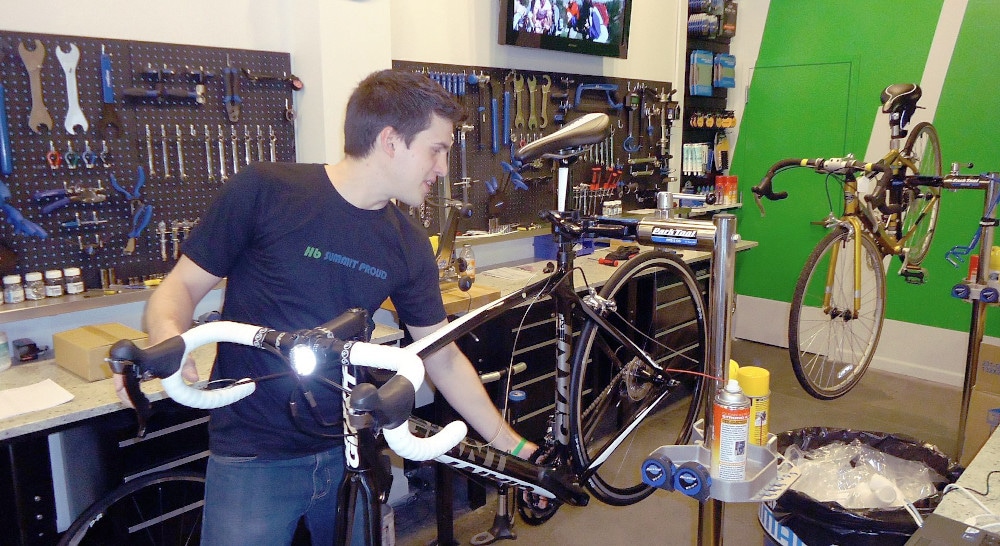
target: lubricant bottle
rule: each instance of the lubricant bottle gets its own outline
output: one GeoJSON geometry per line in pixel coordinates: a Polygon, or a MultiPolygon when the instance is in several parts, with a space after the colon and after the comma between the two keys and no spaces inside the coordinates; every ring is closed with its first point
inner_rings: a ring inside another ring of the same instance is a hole
{"type": "Polygon", "coordinates": [[[747,448],[751,405],[750,400],[742,391],[737,380],[733,378],[728,381],[726,386],[717,392],[713,402],[713,431],[711,447],[712,463],[711,473],[712,477],[726,480],[741,481],[746,479],[747,448]]]}
{"type": "Polygon", "coordinates": [[[751,404],[749,430],[749,444],[764,446],[767,442],[769,431],[769,370],[755,366],[744,366],[739,369],[737,373],[738,382],[745,395],[749,398],[751,404]]]}

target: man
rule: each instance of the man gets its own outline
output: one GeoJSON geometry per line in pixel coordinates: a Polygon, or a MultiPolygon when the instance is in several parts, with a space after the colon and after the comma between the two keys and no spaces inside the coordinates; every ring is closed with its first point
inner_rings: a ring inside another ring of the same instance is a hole
{"type": "MultiPolygon", "coordinates": [[[[371,74],[361,82],[348,101],[345,125],[345,157],[335,165],[255,164],[244,169],[227,184],[183,245],[183,256],[148,301],[146,321],[152,343],[163,341],[189,328],[195,305],[224,277],[227,282],[222,318],[285,330],[315,327],[356,306],[373,313],[389,296],[414,340],[426,336],[446,323],[433,253],[424,229],[391,203],[391,199],[417,207],[447,171],[454,124],[464,118],[462,108],[442,87],[423,75],[387,70],[371,74]]],[[[284,377],[258,383],[258,391],[240,402],[212,411],[202,543],[207,544],[289,544],[299,518],[304,517],[314,544],[333,544],[337,489],[344,475],[343,439],[334,437],[341,429],[340,392],[316,390],[318,412],[302,410],[293,419],[288,405],[300,398],[292,379],[284,377]]],[[[464,419],[495,447],[525,458],[536,449],[506,425],[484,390],[473,367],[453,343],[424,360],[432,382],[464,419]]],[[[284,366],[266,351],[221,343],[212,378],[260,377],[282,371],[284,366]]],[[[185,378],[195,381],[197,374],[191,362],[185,368],[185,378]]],[[[338,381],[340,369],[329,372],[338,381]]]]}

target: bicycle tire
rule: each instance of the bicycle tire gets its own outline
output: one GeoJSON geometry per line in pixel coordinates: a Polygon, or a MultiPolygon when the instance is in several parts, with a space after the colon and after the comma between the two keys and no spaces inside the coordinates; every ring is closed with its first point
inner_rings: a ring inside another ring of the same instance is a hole
{"type": "Polygon", "coordinates": [[[59,541],[59,546],[127,544],[132,545],[164,545],[199,544],[200,538],[205,479],[204,474],[194,471],[174,469],[145,475],[120,486],[85,510],[70,526],[59,541]]]}
{"type": "MultiPolygon", "coordinates": [[[[915,267],[920,265],[927,255],[935,232],[940,206],[941,189],[937,187],[923,187],[919,189],[905,189],[907,205],[902,212],[898,229],[897,238],[901,238],[916,226],[911,236],[905,241],[903,258],[906,264],[915,267]]],[[[940,177],[942,173],[942,158],[939,138],[936,130],[930,123],[922,122],[910,131],[901,153],[916,164],[917,172],[902,174],[909,175],[931,175],[940,177]]]]}
{"type": "Polygon", "coordinates": [[[837,227],[823,238],[810,255],[797,282],[791,305],[788,334],[790,360],[799,383],[813,397],[824,400],[839,398],[851,390],[861,379],[870,364],[881,333],[886,295],[886,283],[882,255],[869,234],[862,232],[862,276],[861,307],[856,317],[853,312],[854,290],[854,233],[844,227],[837,227]],[[830,289],[830,307],[824,311],[824,297],[833,248],[837,248],[837,260],[830,289]]]}
{"type": "Polygon", "coordinates": [[[576,470],[588,490],[603,503],[619,506],[632,504],[649,496],[655,489],[641,482],[640,467],[649,453],[663,444],[687,444],[703,398],[704,381],[702,376],[669,371],[683,369],[704,372],[707,343],[703,291],[692,269],[676,255],[660,251],[640,253],[620,266],[601,289],[600,296],[616,302],[619,310],[605,318],[654,358],[667,372],[651,370],[591,318],[584,322],[573,357],[569,410],[570,441],[576,470]],[[634,425],[633,429],[600,465],[588,470],[615,438],[634,425]],[[638,417],[648,409],[646,417],[638,417]]]}

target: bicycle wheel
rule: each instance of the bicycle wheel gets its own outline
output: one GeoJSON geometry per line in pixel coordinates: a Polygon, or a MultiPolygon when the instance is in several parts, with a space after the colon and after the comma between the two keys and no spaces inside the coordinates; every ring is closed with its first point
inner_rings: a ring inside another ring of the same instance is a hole
{"type": "Polygon", "coordinates": [[[644,252],[629,260],[615,272],[600,291],[600,296],[616,303],[617,309],[606,317],[613,327],[647,353],[661,368],[653,368],[593,320],[587,320],[582,327],[573,358],[569,412],[570,439],[577,471],[588,489],[598,499],[610,505],[627,505],[637,502],[652,493],[653,488],[642,483],[640,476],[641,464],[651,451],[663,444],[687,444],[702,398],[703,378],[677,370],[704,372],[704,355],[707,344],[702,290],[692,270],[677,256],[663,252],[644,252]]]}
{"type": "MultiPolygon", "coordinates": [[[[912,232],[904,242],[904,259],[909,265],[919,266],[928,253],[934,233],[940,207],[940,188],[926,186],[919,188],[907,188],[904,192],[906,206],[901,215],[897,238],[901,238],[912,232]]],[[[942,159],[939,139],[936,130],[930,123],[920,122],[909,134],[901,154],[913,162],[918,171],[903,173],[908,175],[912,174],[942,176],[942,159]]]]}
{"type": "Polygon", "coordinates": [[[788,336],[790,357],[795,374],[803,388],[815,398],[827,400],[837,398],[848,392],[861,378],[869,365],[878,342],[884,317],[885,294],[885,275],[881,254],[869,235],[862,234],[860,269],[861,277],[859,311],[854,311],[855,234],[839,226],[823,238],[810,255],[797,283],[791,305],[788,336]],[[828,292],[829,304],[824,302],[828,292]]]}
{"type": "Polygon", "coordinates": [[[198,472],[182,470],[171,470],[146,475],[124,484],[93,504],[78,517],[64,534],[59,542],[59,546],[124,544],[133,545],[195,545],[199,543],[204,499],[204,475],[198,472]]]}

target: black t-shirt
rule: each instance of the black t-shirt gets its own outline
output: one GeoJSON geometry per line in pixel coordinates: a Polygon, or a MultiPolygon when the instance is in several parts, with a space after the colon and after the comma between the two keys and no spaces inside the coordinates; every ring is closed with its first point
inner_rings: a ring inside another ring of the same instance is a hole
{"type": "MultiPolygon", "coordinates": [[[[321,164],[252,164],[230,179],[183,245],[183,253],[206,271],[228,279],[221,318],[290,331],[318,326],[356,306],[374,313],[387,297],[391,297],[402,322],[417,326],[433,325],[446,318],[438,287],[438,274],[430,243],[422,227],[392,204],[378,210],[360,210],[344,200],[332,185],[321,164]]],[[[210,420],[210,448],[214,454],[278,459],[302,456],[328,449],[343,440],[323,438],[304,432],[301,428],[332,434],[340,433],[342,417],[341,394],[310,379],[309,388],[318,399],[320,416],[311,413],[296,393],[294,378],[284,377],[258,383],[256,393],[236,403],[213,411],[210,420]],[[300,407],[299,420],[292,420],[288,402],[295,395],[300,407]],[[318,427],[316,420],[339,423],[333,427],[318,427]]],[[[211,378],[259,377],[288,369],[278,358],[262,350],[224,343],[220,345],[211,378]]],[[[340,382],[339,364],[328,370],[326,376],[340,382]]]]}

